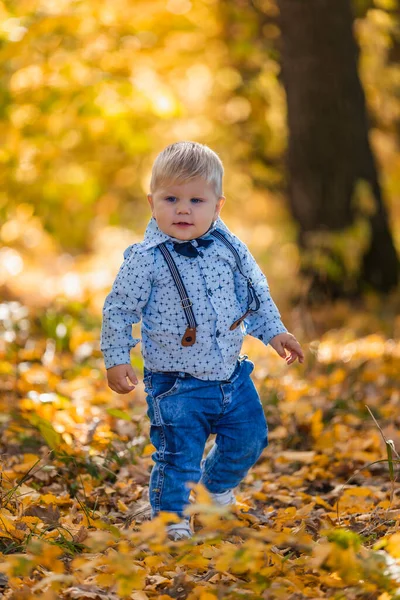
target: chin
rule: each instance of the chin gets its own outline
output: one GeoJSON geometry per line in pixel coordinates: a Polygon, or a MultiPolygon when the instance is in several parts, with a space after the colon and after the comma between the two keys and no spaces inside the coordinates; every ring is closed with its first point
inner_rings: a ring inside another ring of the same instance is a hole
{"type": "Polygon", "coordinates": [[[195,227],[191,227],[187,229],[181,229],[178,227],[173,227],[169,230],[168,234],[173,237],[177,239],[186,240],[190,240],[200,236],[197,235],[195,227]]]}
{"type": "Polygon", "coordinates": [[[200,237],[193,234],[190,234],[189,232],[185,235],[179,234],[171,236],[174,237],[177,239],[184,241],[189,241],[196,238],[196,237],[200,237]]]}

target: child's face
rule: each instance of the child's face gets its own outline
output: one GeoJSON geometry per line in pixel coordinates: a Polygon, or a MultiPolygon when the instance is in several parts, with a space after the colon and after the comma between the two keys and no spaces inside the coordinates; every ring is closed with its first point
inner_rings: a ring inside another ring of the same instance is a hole
{"type": "Polygon", "coordinates": [[[180,182],[167,182],[147,197],[152,210],[152,215],[156,219],[159,229],[171,237],[183,240],[190,240],[204,235],[212,224],[216,220],[225,201],[224,196],[218,197],[215,192],[213,185],[199,177],[191,180],[180,182]]]}

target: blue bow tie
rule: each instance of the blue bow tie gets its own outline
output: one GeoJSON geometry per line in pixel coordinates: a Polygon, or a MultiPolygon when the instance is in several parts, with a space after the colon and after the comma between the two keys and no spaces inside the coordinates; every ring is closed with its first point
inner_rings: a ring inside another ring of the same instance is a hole
{"type": "MultiPolygon", "coordinates": [[[[190,258],[194,258],[198,256],[199,252],[195,246],[190,241],[182,243],[174,242],[173,245],[176,252],[182,255],[190,258]]],[[[200,238],[191,241],[196,241],[198,246],[207,248],[208,246],[212,244],[214,240],[207,240],[200,238]]]]}

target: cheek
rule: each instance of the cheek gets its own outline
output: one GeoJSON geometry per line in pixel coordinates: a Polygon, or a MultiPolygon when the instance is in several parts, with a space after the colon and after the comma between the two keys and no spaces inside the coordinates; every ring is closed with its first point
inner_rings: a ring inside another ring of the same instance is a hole
{"type": "Polygon", "coordinates": [[[161,219],[166,215],[168,211],[167,207],[166,207],[162,205],[155,205],[153,209],[153,216],[155,216],[157,218],[161,218],[161,219]]]}

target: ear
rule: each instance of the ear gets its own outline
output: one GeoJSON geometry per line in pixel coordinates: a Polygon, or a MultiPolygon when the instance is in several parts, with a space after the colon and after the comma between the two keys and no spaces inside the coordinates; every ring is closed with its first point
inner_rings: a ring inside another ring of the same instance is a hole
{"type": "Polygon", "coordinates": [[[152,214],[154,217],[154,204],[152,196],[152,194],[148,194],[147,197],[147,199],[149,203],[151,208],[152,214]]]}
{"type": "Polygon", "coordinates": [[[225,196],[220,196],[217,201],[214,216],[214,220],[216,220],[217,219],[222,208],[226,200],[225,196]]]}

